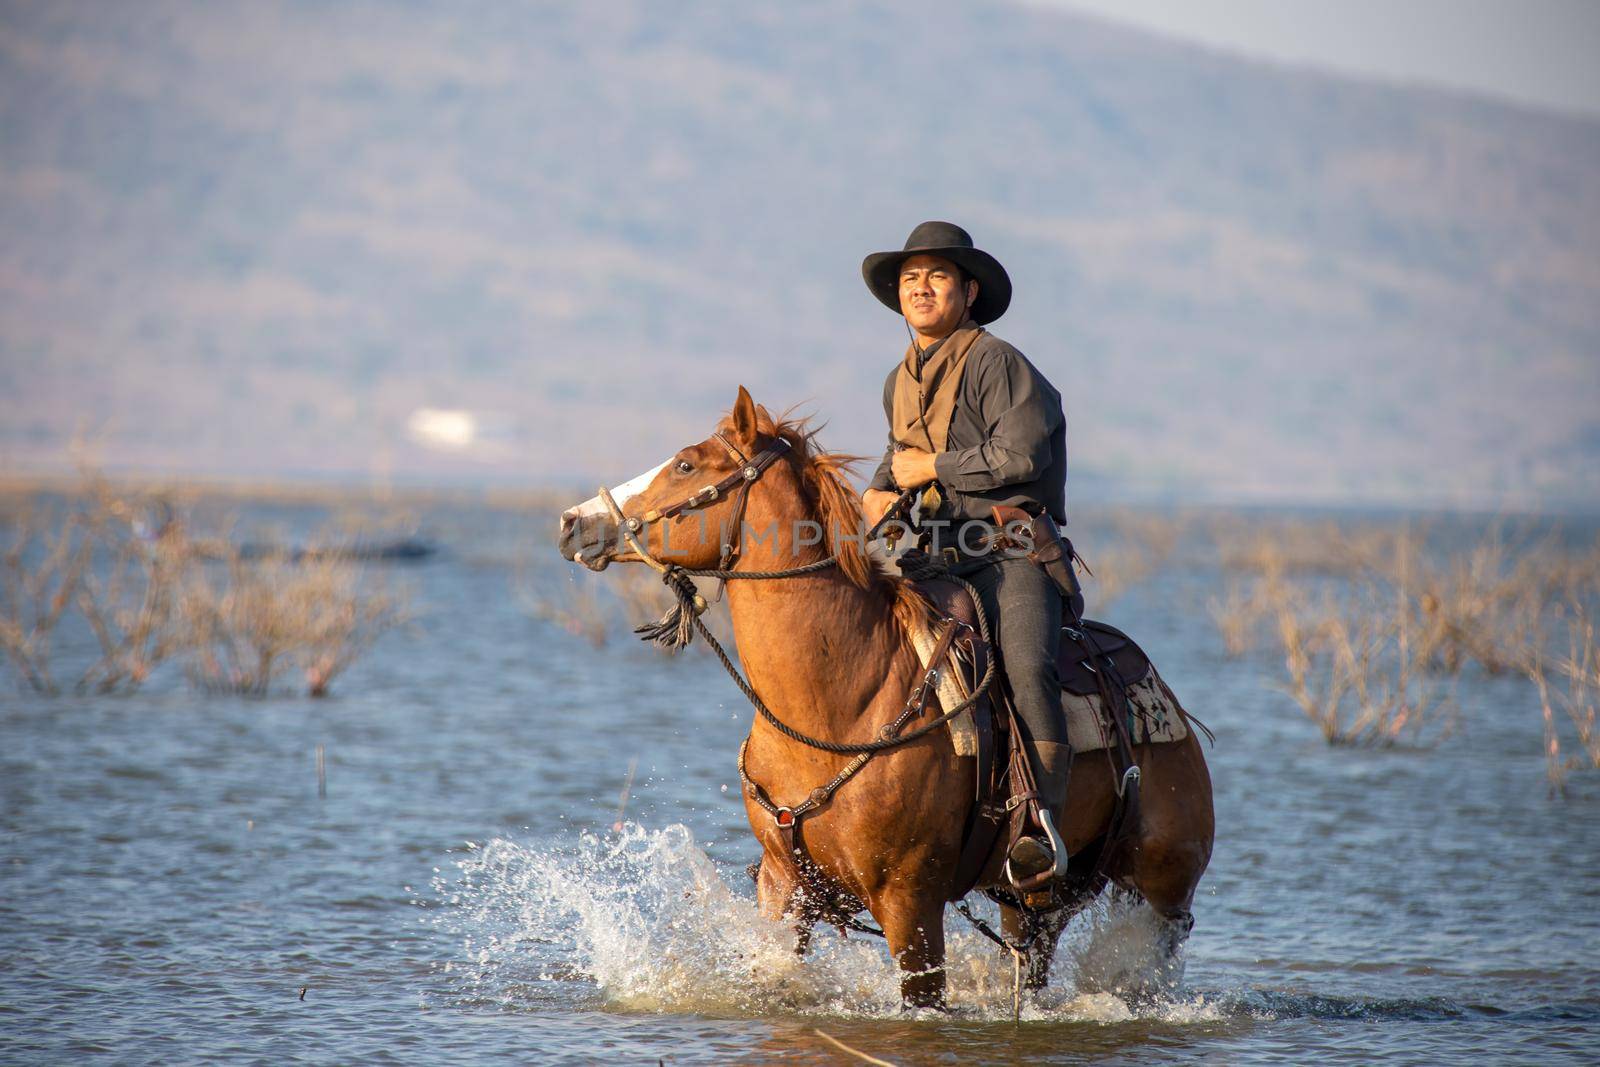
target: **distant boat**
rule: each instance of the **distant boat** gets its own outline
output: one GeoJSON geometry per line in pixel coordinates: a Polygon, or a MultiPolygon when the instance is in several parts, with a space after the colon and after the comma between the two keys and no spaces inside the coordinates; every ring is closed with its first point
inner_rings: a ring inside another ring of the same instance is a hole
{"type": "MultiPolygon", "coordinates": [[[[435,543],[416,536],[405,536],[381,541],[357,541],[347,544],[314,547],[292,546],[262,542],[246,543],[234,546],[215,539],[187,541],[188,551],[203,559],[281,560],[294,563],[323,560],[420,562],[434,556],[440,550],[435,543]]],[[[136,516],[128,522],[134,535],[141,542],[153,545],[172,533],[184,538],[183,524],[170,504],[164,500],[155,502],[149,513],[136,516]]]]}
{"type": "Polygon", "coordinates": [[[249,543],[238,546],[235,551],[240,559],[283,559],[293,562],[316,560],[331,560],[418,562],[433,556],[438,550],[436,544],[414,537],[407,537],[388,541],[356,543],[313,548],[249,543]]]}

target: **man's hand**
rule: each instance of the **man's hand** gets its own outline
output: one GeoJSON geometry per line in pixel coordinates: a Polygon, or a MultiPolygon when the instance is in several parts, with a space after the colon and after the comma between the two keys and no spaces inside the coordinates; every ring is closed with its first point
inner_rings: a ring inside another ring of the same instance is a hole
{"type": "Polygon", "coordinates": [[[898,496],[895,492],[868,488],[863,495],[863,510],[865,519],[869,527],[875,525],[895,502],[898,496]]]}
{"type": "Polygon", "coordinates": [[[894,453],[891,462],[891,470],[896,483],[903,489],[919,487],[936,479],[935,454],[917,448],[906,448],[894,453]]]}

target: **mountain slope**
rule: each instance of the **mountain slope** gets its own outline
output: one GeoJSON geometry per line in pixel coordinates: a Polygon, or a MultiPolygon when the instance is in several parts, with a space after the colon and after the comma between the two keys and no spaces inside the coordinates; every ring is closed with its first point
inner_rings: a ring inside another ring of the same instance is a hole
{"type": "Polygon", "coordinates": [[[997,327],[1064,388],[1077,491],[1487,502],[1600,501],[1600,125],[1448,94],[1370,86],[1218,55],[1077,16],[989,2],[928,14],[925,4],[832,2],[769,8],[732,4],[444,5],[58,4],[0,13],[0,452],[13,465],[56,461],[77,426],[101,426],[112,463],[258,474],[313,472],[584,481],[634,472],[703,431],[742,381],[772,407],[805,400],[831,420],[828,444],[867,452],[882,447],[878,383],[903,346],[903,328],[861,289],[858,261],[930,216],[958,220],[1009,266],[1018,295],[997,327]],[[407,419],[425,406],[478,412],[480,438],[459,453],[425,449],[407,436],[407,419]]]}

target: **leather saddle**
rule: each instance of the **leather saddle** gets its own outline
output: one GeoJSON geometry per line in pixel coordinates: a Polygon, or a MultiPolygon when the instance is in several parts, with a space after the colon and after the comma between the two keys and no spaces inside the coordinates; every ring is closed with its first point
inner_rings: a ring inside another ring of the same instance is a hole
{"type": "MultiPolygon", "coordinates": [[[[1063,689],[1077,695],[1095,695],[1101,693],[1101,677],[1111,675],[1123,685],[1139,682],[1149,671],[1152,664],[1148,656],[1127,634],[1115,627],[1095,620],[1069,621],[1063,625],[1057,660],[1058,675],[1063,689]]],[[[974,667],[969,681],[976,681],[985,671],[990,650],[977,632],[975,611],[970,596],[960,584],[946,579],[925,579],[914,583],[939,616],[957,619],[968,631],[958,642],[974,667]]]]}
{"type": "Polygon", "coordinates": [[[1124,686],[1140,681],[1148,674],[1151,664],[1149,657],[1127,634],[1112,626],[1092,619],[1063,625],[1057,660],[1058,675],[1064,690],[1080,696],[1101,694],[1102,678],[1124,686]]]}
{"type": "MultiPolygon", "coordinates": [[[[1022,810],[1012,801],[1018,761],[1027,762],[1015,732],[1012,728],[1008,691],[998,675],[989,693],[972,707],[972,718],[977,740],[973,802],[969,812],[951,900],[958,900],[972,891],[1009,848],[1012,838],[1023,831],[1022,810]]],[[[1079,695],[1110,695],[1145,677],[1151,666],[1149,658],[1129,636],[1113,626],[1093,620],[1072,620],[1063,626],[1058,654],[1058,672],[1063,690],[1079,695]]],[[[960,584],[943,578],[920,579],[915,584],[938,615],[965,624],[957,643],[956,663],[963,672],[969,690],[981,679],[995,650],[988,648],[978,631],[972,598],[960,584]]],[[[1111,845],[1102,841],[1102,854],[1111,845]]]]}

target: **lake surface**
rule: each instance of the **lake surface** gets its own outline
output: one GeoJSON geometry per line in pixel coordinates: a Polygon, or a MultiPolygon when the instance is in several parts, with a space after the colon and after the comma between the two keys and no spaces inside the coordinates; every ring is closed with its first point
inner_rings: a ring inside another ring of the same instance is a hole
{"type": "MultiPolygon", "coordinates": [[[[1188,706],[1215,729],[1216,851],[1196,904],[1184,985],[1167,1002],[1135,1009],[1105,987],[1148,958],[1144,914],[1098,907],[1074,924],[1057,955],[1055,985],[1010,1022],[1010,960],[950,915],[952,1012],[914,1016],[899,1010],[897,975],[881,944],[820,932],[812,959],[794,960],[778,931],[758,922],[744,866],[757,854],[737,794],[734,758],[753,713],[708,655],[664,657],[617,631],[603,648],[538,615],[530,591],[588,584],[553,554],[551,516],[474,510],[427,515],[443,555],[393,576],[410,584],[417,623],[386,638],[317,701],[289,693],[259,699],[200,693],[170,668],[132,697],[20,696],[10,672],[0,675],[0,1061],[21,1063],[210,1061],[636,1063],[841,1062],[819,1032],[897,1063],[1190,1062],[1597,1062],[1600,1047],[1600,773],[1575,773],[1564,798],[1547,791],[1537,697],[1527,681],[1466,670],[1457,682],[1458,728],[1428,752],[1330,748],[1277,685],[1280,662],[1270,648],[1230,661],[1204,609],[1224,580],[1202,549],[1182,551],[1098,615],[1134,633],[1188,706]],[[612,829],[630,764],[637,767],[620,831],[612,829]],[[326,752],[326,797],[318,797],[316,748],[326,752]]],[[[301,530],[317,516],[280,508],[257,516],[301,530]]],[[[57,662],[83,657],[88,635],[68,630],[57,662]]]]}

